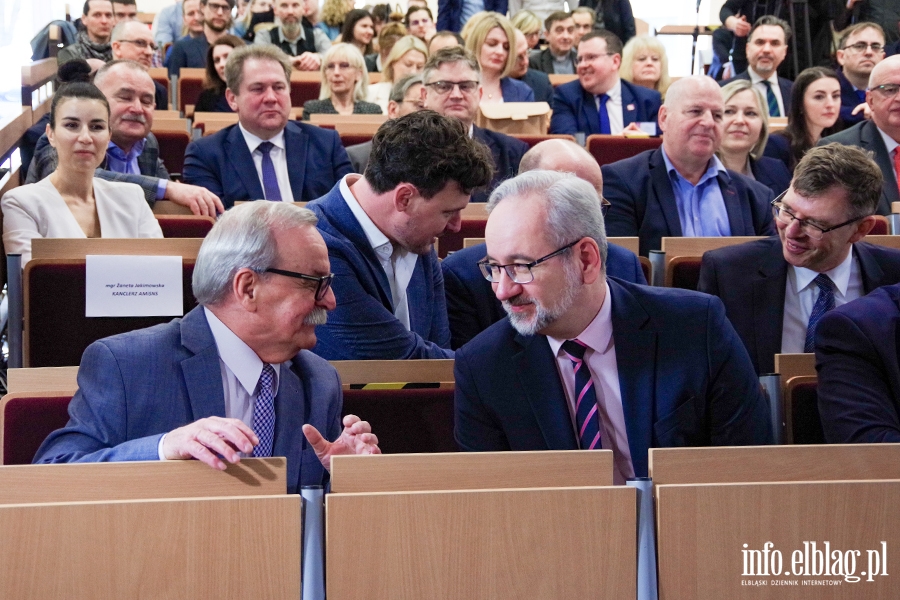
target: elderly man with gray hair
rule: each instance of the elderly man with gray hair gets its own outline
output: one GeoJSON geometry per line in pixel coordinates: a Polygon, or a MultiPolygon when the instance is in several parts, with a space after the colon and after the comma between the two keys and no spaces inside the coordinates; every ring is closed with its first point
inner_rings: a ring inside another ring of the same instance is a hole
{"type": "Polygon", "coordinates": [[[85,351],[78,374],[79,388],[69,407],[70,423],[51,434],[38,451],[34,462],[43,463],[197,459],[219,470],[245,456],[286,456],[288,461],[288,493],[297,493],[301,486],[323,484],[333,455],[380,453],[369,424],[350,414],[341,419],[342,400],[341,383],[333,367],[307,350],[315,344],[315,326],[326,321],[326,312],[335,307],[328,253],[312,212],[286,203],[259,202],[235,208],[221,217],[200,248],[193,276],[193,289],[200,306],[170,323],[98,340],[85,351]]]}
{"type": "Polygon", "coordinates": [[[572,174],[540,170],[524,173],[501,184],[491,195],[486,230],[486,257],[478,263],[508,315],[455,352],[455,437],[461,448],[468,451],[612,449],[614,458],[614,482],[622,485],[629,477],[647,477],[650,447],[753,445],[772,443],[767,406],[746,350],[728,321],[720,299],[695,292],[638,285],[606,277],[608,248],[599,196],[592,185],[572,174]]]}

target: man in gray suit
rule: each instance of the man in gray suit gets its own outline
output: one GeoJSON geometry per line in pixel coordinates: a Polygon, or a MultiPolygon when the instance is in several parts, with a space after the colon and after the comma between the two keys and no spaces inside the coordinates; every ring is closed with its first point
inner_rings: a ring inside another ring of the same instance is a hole
{"type": "Polygon", "coordinates": [[[898,167],[900,160],[900,93],[900,54],[884,59],[872,69],[866,94],[866,102],[871,109],[872,116],[871,120],[865,120],[850,128],[821,140],[818,145],[823,145],[833,142],[859,147],[873,153],[875,160],[884,176],[882,193],[877,208],[877,214],[886,215],[891,214],[891,203],[900,201],[900,189],[898,189],[898,167]]]}
{"type": "MultiPolygon", "coordinates": [[[[398,118],[422,109],[421,89],[422,83],[421,73],[403,77],[393,85],[389,99],[387,115],[391,119],[398,118]]],[[[372,140],[346,148],[355,173],[364,173],[369,161],[369,157],[372,149],[372,140]]]]}

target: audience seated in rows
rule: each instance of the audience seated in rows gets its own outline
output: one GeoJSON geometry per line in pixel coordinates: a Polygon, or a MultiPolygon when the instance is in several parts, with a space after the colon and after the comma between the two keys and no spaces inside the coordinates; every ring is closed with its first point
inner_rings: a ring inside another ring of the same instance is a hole
{"type": "Polygon", "coordinates": [[[384,65],[388,58],[395,44],[401,39],[407,35],[406,27],[401,23],[393,22],[385,25],[378,34],[378,52],[365,56],[367,72],[384,72],[384,65]]]}
{"type": "Polygon", "coordinates": [[[238,115],[239,122],[211,135],[192,142],[185,152],[184,182],[204,187],[220,197],[227,209],[237,201],[260,199],[287,201],[309,201],[327,193],[341,177],[352,170],[337,132],[289,120],[291,106],[289,88],[291,67],[288,57],[280,50],[270,45],[252,45],[233,50],[226,65],[227,100],[238,115]]]}
{"type": "Polygon", "coordinates": [[[534,102],[534,93],[528,85],[509,76],[515,65],[516,57],[512,50],[515,40],[514,29],[508,19],[499,14],[486,12],[476,17],[466,39],[465,48],[475,56],[481,71],[481,103],[514,102],[534,102]]]}
{"type": "Polygon", "coordinates": [[[523,82],[531,88],[535,101],[552,103],[553,95],[553,87],[547,74],[540,71],[529,68],[529,50],[525,35],[519,30],[515,28],[515,63],[509,75],[510,77],[523,82]]]}
{"type": "Polygon", "coordinates": [[[862,296],[880,286],[900,282],[900,251],[869,244],[862,241],[875,224],[874,215],[880,193],[882,177],[877,165],[857,148],[830,143],[812,150],[799,163],[790,188],[774,205],[778,236],[707,252],[703,257],[699,289],[722,298],[728,316],[744,343],[758,374],[774,372],[774,354],[812,352],[815,327],[823,312],[862,296]]]}
{"type": "Polygon", "coordinates": [[[753,179],[769,187],[776,197],[786,190],[790,184],[791,174],[786,165],[780,160],[763,155],[769,135],[769,121],[765,99],[759,90],[749,80],[734,80],[722,87],[724,106],[722,122],[722,139],[716,154],[726,168],[753,179]]]}
{"type": "Polygon", "coordinates": [[[469,137],[467,129],[456,119],[443,117],[432,111],[420,111],[385,122],[374,137],[370,159],[364,176],[350,175],[343,178],[327,195],[307,205],[319,218],[318,226],[328,247],[337,307],[317,331],[318,341],[313,351],[329,360],[452,358],[441,268],[433,247],[436,237],[447,231],[460,231],[461,211],[467,205],[472,189],[486,185],[491,178],[491,159],[485,147],[469,137]]]}
{"type": "Polygon", "coordinates": [[[180,68],[205,68],[208,48],[210,44],[227,33],[232,24],[230,12],[234,4],[234,0],[200,0],[203,17],[203,33],[195,36],[188,35],[180,39],[173,45],[167,64],[170,77],[180,75],[180,68]]]}
{"type": "Polygon", "coordinates": [[[43,181],[14,188],[2,197],[3,241],[6,253],[21,254],[23,265],[31,259],[31,243],[34,238],[162,237],[160,226],[144,199],[141,189],[135,184],[109,181],[95,177],[95,168],[106,159],[110,135],[110,108],[104,93],[86,81],[76,81],[62,86],[53,96],[47,135],[58,159],[53,171],[43,181]]]}
{"type": "Polygon", "coordinates": [[[622,80],[657,91],[664,100],[666,91],[671,84],[671,79],[669,75],[667,54],[664,47],[657,37],[646,35],[641,35],[630,39],[623,49],[619,75],[622,80]]]}
{"type": "Polygon", "coordinates": [[[570,14],[562,11],[556,11],[549,15],[544,23],[548,45],[546,49],[531,53],[529,68],[549,74],[576,74],[576,52],[573,48],[575,27],[574,22],[570,14]]]}
{"type": "Polygon", "coordinates": [[[639,285],[606,277],[607,241],[599,197],[592,185],[572,174],[538,170],[524,173],[504,183],[492,194],[486,231],[486,257],[482,264],[509,316],[485,330],[455,353],[455,435],[460,448],[469,451],[612,449],[615,483],[622,484],[630,477],[647,477],[649,447],[756,445],[773,443],[768,406],[749,358],[717,298],[695,292],[639,285]]]}
{"type": "MultiPolygon", "coordinates": [[[[750,30],[746,47],[747,60],[749,64],[748,69],[735,75],[733,79],[741,79],[750,80],[766,97],[769,117],[787,116],[790,110],[792,82],[778,76],[777,70],[786,57],[791,33],[791,29],[787,22],[773,16],[764,16],[757,19],[750,30]]],[[[731,79],[723,80],[722,85],[729,83],[731,79]]]]}
{"type": "Polygon", "coordinates": [[[460,47],[442,49],[430,58],[423,73],[423,104],[426,109],[433,110],[443,115],[461,120],[474,139],[486,145],[490,150],[494,164],[494,175],[489,187],[476,192],[472,198],[472,202],[485,202],[492,189],[502,181],[516,175],[522,157],[528,148],[527,144],[510,136],[473,125],[479,109],[481,92],[479,87],[480,75],[478,63],[470,52],[460,47]]]}
{"type": "Polygon", "coordinates": [[[876,23],[862,22],[854,25],[842,32],[839,48],[836,52],[836,59],[840,66],[836,71],[841,88],[841,99],[840,118],[845,126],[852,126],[871,116],[866,103],[866,92],[871,71],[885,56],[885,40],[884,31],[876,23]]]}
{"type": "Polygon", "coordinates": [[[656,122],[661,102],[659,92],[623,81],[618,75],[622,49],[621,41],[609,31],[602,30],[586,34],[577,48],[578,80],[557,86],[554,95],[550,132],[560,134],[618,134],[626,130],[638,130],[638,122],[656,122]]]}
{"type": "MultiPolygon", "coordinates": [[[[506,317],[503,307],[494,294],[491,283],[480,270],[478,263],[486,254],[485,244],[481,243],[455,252],[442,261],[441,267],[443,271],[452,349],[458,349],[488,327],[506,317]]],[[[573,173],[593,186],[598,195],[602,195],[602,175],[599,165],[585,149],[571,141],[558,139],[551,139],[539,143],[527,152],[520,163],[519,173],[541,169],[573,173]]],[[[610,243],[605,268],[607,275],[626,281],[641,284],[647,283],[637,256],[630,251],[610,243]]],[[[600,196],[605,211],[609,204],[600,196]]]]}
{"type": "Polygon", "coordinates": [[[107,0],[85,0],[81,21],[84,28],[77,33],[77,41],[61,49],[56,57],[59,65],[74,59],[82,59],[87,61],[93,71],[99,69],[103,64],[112,60],[112,49],[110,43],[110,37],[111,31],[115,24],[111,1],[107,0]]]}
{"type": "Polygon", "coordinates": [[[226,98],[225,67],[229,56],[234,49],[245,45],[244,41],[237,37],[229,34],[221,37],[210,45],[208,51],[204,87],[198,98],[193,112],[224,112],[229,113],[233,111],[226,98]]]}
{"type": "Polygon", "coordinates": [[[303,108],[303,120],[309,120],[312,114],[383,114],[382,109],[379,105],[365,100],[368,92],[368,75],[362,53],[352,44],[338,43],[331,47],[324,55],[321,69],[320,92],[319,99],[306,101],[303,108]]]}
{"type": "Polygon", "coordinates": [[[606,225],[610,236],[638,236],[640,240],[640,255],[647,256],[650,250],[659,250],[662,237],[736,236],[771,235],[775,232],[770,205],[773,195],[768,187],[725,168],[715,154],[721,140],[724,106],[720,88],[710,77],[693,76],[680,79],[669,88],[665,102],[659,112],[659,125],[664,134],[661,147],[603,167],[604,195],[611,203],[606,225]]]}
{"type": "MultiPolygon", "coordinates": [[[[144,24],[137,21],[123,21],[114,27],[111,36],[112,55],[114,60],[127,60],[136,62],[147,69],[152,68],[152,61],[157,48],[149,28],[144,24]]],[[[168,95],[167,88],[158,82],[154,80],[155,92],[155,110],[168,110],[168,95]]]]}
{"type": "Polygon", "coordinates": [[[891,213],[891,203],[900,201],[900,190],[897,185],[900,180],[900,160],[897,148],[900,143],[900,118],[898,118],[898,104],[900,104],[900,56],[890,56],[874,67],[870,76],[866,100],[871,112],[871,118],[841,132],[822,139],[820,145],[833,142],[860,147],[867,152],[871,152],[883,175],[883,189],[876,213],[885,216],[891,213]]]}
{"type": "Polygon", "coordinates": [[[383,76],[381,82],[369,85],[366,100],[382,107],[382,112],[386,113],[392,88],[395,83],[406,76],[421,73],[428,58],[428,51],[424,43],[417,37],[409,35],[403,37],[394,44],[389,55],[383,63],[383,76]]]}
{"type": "Polygon", "coordinates": [[[254,44],[262,44],[271,43],[278,47],[290,57],[293,68],[302,71],[314,71],[319,69],[321,65],[322,54],[331,47],[331,41],[323,31],[314,27],[304,16],[306,4],[300,0],[275,0],[274,7],[274,13],[279,25],[273,28],[257,32],[254,38],[254,44]]]}

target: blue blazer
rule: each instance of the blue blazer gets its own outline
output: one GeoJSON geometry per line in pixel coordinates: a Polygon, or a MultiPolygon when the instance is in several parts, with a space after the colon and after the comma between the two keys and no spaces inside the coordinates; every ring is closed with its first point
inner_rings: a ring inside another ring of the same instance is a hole
{"type": "Polygon", "coordinates": [[[828,443],[900,443],[900,326],[900,284],[881,288],[864,297],[832,310],[823,316],[816,329],[816,366],[818,373],[818,402],[823,429],[828,443]]]}
{"type": "MultiPolygon", "coordinates": [[[[781,352],[783,327],[785,292],[787,282],[788,264],[784,259],[780,237],[774,236],[770,238],[706,252],[703,256],[698,290],[721,297],[728,317],[747,349],[757,373],[764,374],[774,372],[774,355],[781,352]]],[[[900,282],[900,251],[860,242],[853,245],[853,251],[859,262],[864,293],[868,293],[880,286],[900,282]]]]}
{"type": "Polygon", "coordinates": [[[540,102],[546,102],[552,105],[554,90],[547,74],[538,70],[529,68],[525,75],[520,80],[528,85],[532,90],[534,94],[534,100],[540,102]]]}
{"type": "MultiPolygon", "coordinates": [[[[707,295],[679,289],[649,287],[608,279],[612,304],[611,318],[623,410],[630,452],[636,476],[647,476],[649,447],[717,446],[770,444],[772,440],[767,403],[743,346],[728,321],[720,301],[707,295]]],[[[545,336],[522,336],[504,319],[486,330],[457,352],[455,363],[455,436],[461,448],[468,451],[578,450],[578,443],[555,359],[545,336]]]]}
{"type": "Polygon", "coordinates": [[[180,75],[180,68],[205,68],[207,53],[209,45],[205,35],[201,35],[196,37],[185,36],[175,42],[171,49],[167,63],[169,76],[176,75],[180,75]]]}
{"type": "Polygon", "coordinates": [[[770,188],[776,197],[786,190],[790,185],[792,176],[785,164],[779,160],[766,156],[762,156],[758,159],[750,159],[750,167],[756,181],[770,188]]]}
{"type": "MultiPolygon", "coordinates": [[[[550,133],[557,134],[573,134],[581,132],[587,135],[600,133],[599,115],[594,96],[583,89],[580,81],[576,80],[556,87],[553,100],[553,114],[551,118],[550,133]]],[[[643,122],[656,121],[658,111],[661,105],[661,97],[659,92],[621,80],[623,116],[624,127],[634,122],[643,122]]]]}
{"type": "Polygon", "coordinates": [[[526,83],[510,77],[505,77],[500,80],[500,84],[502,95],[504,102],[534,102],[535,98],[534,91],[526,83]]]}
{"type": "Polygon", "coordinates": [[[442,275],[435,251],[419,256],[407,292],[411,331],[407,330],[394,315],[394,305],[387,277],[361,226],[356,219],[336,185],[328,194],[306,205],[320,218],[317,227],[326,243],[334,279],[332,285],[337,301],[337,308],[329,313],[327,324],[317,327],[317,343],[312,351],[329,360],[430,359],[452,358],[442,275]]]}
{"type": "Polygon", "coordinates": [[[835,69],[840,85],[841,97],[840,119],[847,128],[864,120],[864,113],[862,110],[853,116],[852,111],[866,100],[860,100],[853,86],[845,76],[842,67],[835,69]]]}
{"type": "MultiPolygon", "coordinates": [[[[438,9],[436,27],[437,31],[449,30],[458,34],[465,23],[461,22],[463,0],[438,0],[438,9]]],[[[484,11],[495,12],[506,15],[508,8],[508,0],[485,0],[484,5],[484,11]]]]}
{"type": "MultiPolygon", "coordinates": [[[[35,456],[34,463],[96,462],[157,460],[160,437],[169,431],[209,416],[226,417],[218,350],[202,308],[198,306],[184,317],[168,323],[99,340],[85,350],[78,373],[78,390],[69,406],[69,423],[46,439],[35,456]]],[[[312,424],[328,439],[335,440],[341,433],[342,390],[337,372],[326,362],[304,349],[293,360],[281,364],[278,394],[275,399],[276,422],[273,455],[288,457],[288,493],[298,493],[302,485],[323,485],[328,475],[300,430],[303,424],[312,424]]]]}
{"type": "Polygon", "coordinates": [[[487,189],[476,190],[471,197],[471,202],[486,202],[494,188],[504,181],[517,175],[520,161],[524,154],[528,151],[529,147],[525,142],[502,133],[474,126],[473,131],[473,138],[488,146],[494,161],[495,172],[492,181],[487,189]]]}
{"type": "MultiPolygon", "coordinates": [[[[191,142],[185,151],[184,174],[185,183],[202,186],[219,196],[226,208],[231,208],[235,201],[264,199],[263,188],[249,149],[239,127],[236,123],[208,137],[191,142]]],[[[295,201],[309,201],[325,194],[345,175],[352,172],[351,164],[337,132],[290,120],[285,127],[285,141],[290,183],[295,201]]]]}
{"type": "Polygon", "coordinates": [[[793,173],[794,166],[793,159],[790,148],[790,143],[785,135],[775,132],[768,139],[764,151],[764,157],[772,159],[782,163],[789,173],[793,173]]]}
{"type": "MultiPolygon", "coordinates": [[[[640,236],[640,255],[647,256],[650,250],[660,250],[661,237],[679,237],[683,235],[675,196],[661,149],[639,153],[634,157],[603,166],[604,195],[611,203],[606,220],[607,235],[614,237],[640,236]]],[[[775,234],[775,229],[770,203],[774,196],[768,187],[729,170],[729,177],[719,174],[718,179],[733,236],[754,236],[775,234]]]]}
{"type": "MultiPolygon", "coordinates": [[[[781,94],[785,112],[784,117],[789,115],[791,104],[791,95],[793,84],[793,82],[779,76],[778,81],[779,87],[781,94]]],[[[739,73],[730,79],[719,81],[720,86],[723,86],[735,80],[751,80],[749,70],[739,73]]]]}
{"type": "MultiPolygon", "coordinates": [[[[446,298],[451,334],[451,347],[457,349],[494,323],[506,317],[506,313],[493,291],[491,283],[486,280],[476,264],[486,256],[486,245],[483,243],[454,252],[442,261],[441,266],[444,277],[446,298]]],[[[639,284],[647,284],[638,257],[629,250],[609,243],[606,270],[607,276],[639,284]]]]}

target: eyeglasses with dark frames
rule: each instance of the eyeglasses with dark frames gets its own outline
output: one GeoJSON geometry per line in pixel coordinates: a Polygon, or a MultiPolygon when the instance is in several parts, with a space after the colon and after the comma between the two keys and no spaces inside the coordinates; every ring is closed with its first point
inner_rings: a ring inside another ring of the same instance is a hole
{"type": "Polygon", "coordinates": [[[530,263],[520,264],[515,263],[506,265],[491,264],[487,260],[479,261],[478,266],[486,280],[492,283],[499,282],[501,277],[501,269],[505,270],[510,279],[515,283],[520,284],[527,284],[534,280],[532,269],[537,266],[563,253],[571,248],[584,238],[581,238],[561,248],[530,263]]]}
{"type": "Polygon", "coordinates": [[[425,84],[424,85],[433,89],[440,95],[448,94],[453,90],[455,86],[459,87],[461,93],[466,94],[471,94],[476,92],[480,82],[473,80],[468,80],[466,81],[438,81],[425,84]]]}
{"type": "Polygon", "coordinates": [[[335,275],[331,273],[325,276],[314,276],[287,270],[272,268],[267,268],[264,272],[272,273],[303,280],[315,281],[317,285],[315,291],[314,297],[317,302],[322,300],[330,288],[335,275]]]}
{"type": "Polygon", "coordinates": [[[883,45],[877,42],[872,43],[868,43],[861,41],[850,45],[848,45],[843,48],[845,50],[851,50],[857,53],[861,53],[865,52],[870,47],[874,53],[879,53],[883,49],[883,45]]]}
{"type": "Polygon", "coordinates": [[[783,224],[789,225],[796,220],[802,233],[814,240],[821,240],[824,236],[827,233],[846,226],[866,218],[866,216],[858,217],[851,219],[837,225],[829,227],[822,227],[806,220],[797,218],[784,204],[781,200],[787,192],[785,191],[772,201],[774,217],[783,224]]]}
{"type": "Polygon", "coordinates": [[[131,40],[121,39],[123,40],[118,40],[119,42],[130,43],[142,49],[150,48],[151,50],[155,52],[158,50],[158,46],[154,42],[141,39],[131,40]]]}
{"type": "Polygon", "coordinates": [[[888,84],[883,84],[870,89],[870,91],[877,92],[883,97],[887,99],[892,98],[897,95],[898,91],[900,91],[900,84],[896,83],[886,83],[888,84]]]}

